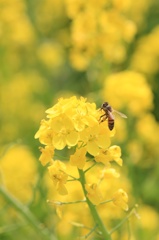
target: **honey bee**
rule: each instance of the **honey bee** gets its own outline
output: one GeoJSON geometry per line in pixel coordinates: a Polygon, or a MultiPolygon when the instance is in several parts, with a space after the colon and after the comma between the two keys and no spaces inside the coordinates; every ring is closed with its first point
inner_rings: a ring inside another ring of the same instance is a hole
{"type": "Polygon", "coordinates": [[[126,118],[128,117],[124,114],[120,112],[115,110],[110,106],[108,102],[104,102],[101,107],[100,110],[103,110],[105,113],[101,116],[100,117],[99,121],[101,122],[99,123],[106,121],[104,120],[108,119],[108,128],[111,130],[113,130],[114,126],[115,116],[114,118],[113,112],[115,112],[121,116],[121,117],[126,118]]]}

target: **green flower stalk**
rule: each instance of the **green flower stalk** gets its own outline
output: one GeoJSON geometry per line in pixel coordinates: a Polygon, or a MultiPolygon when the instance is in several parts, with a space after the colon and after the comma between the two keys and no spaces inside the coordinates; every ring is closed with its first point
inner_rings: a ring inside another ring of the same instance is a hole
{"type": "Polygon", "coordinates": [[[111,237],[108,231],[104,225],[96,209],[95,205],[92,204],[92,203],[87,196],[87,192],[85,186],[86,183],[85,178],[84,172],[81,170],[79,170],[80,180],[86,199],[88,205],[93,218],[94,218],[94,221],[99,229],[101,233],[105,240],[106,239],[111,240],[111,237]]]}
{"type": "MultiPolygon", "coordinates": [[[[110,179],[117,179],[120,175],[112,166],[112,161],[114,161],[120,166],[122,166],[121,151],[119,146],[110,146],[111,142],[111,138],[115,133],[115,129],[112,131],[109,130],[107,121],[100,123],[99,119],[103,113],[99,111],[94,103],[87,102],[85,98],[78,99],[74,96],[67,99],[60,98],[54,106],[46,111],[47,115],[47,120],[42,120],[40,127],[34,138],[39,138],[40,143],[44,145],[44,147],[40,147],[41,155],[39,159],[42,165],[49,165],[48,168],[49,174],[56,190],[59,194],[64,196],[69,194],[68,184],[73,186],[77,181],[81,186],[81,195],[83,199],[76,199],[75,203],[79,203],[81,200],[81,204],[86,204],[94,221],[90,234],[97,233],[104,239],[110,240],[111,236],[102,217],[101,218],[96,207],[104,202],[106,203],[111,202],[115,205],[118,206],[127,211],[128,209],[128,195],[123,189],[119,189],[110,196],[103,197],[110,179]],[[62,149],[68,149],[66,157],[67,161],[62,161],[63,156],[59,157],[58,155],[60,151],[63,153],[62,149]],[[70,165],[77,170],[74,176],[74,171],[70,171],[68,165],[70,165]]],[[[103,203],[103,211],[107,211],[107,209],[103,203]]],[[[54,201],[55,205],[59,201],[54,201]]]]}

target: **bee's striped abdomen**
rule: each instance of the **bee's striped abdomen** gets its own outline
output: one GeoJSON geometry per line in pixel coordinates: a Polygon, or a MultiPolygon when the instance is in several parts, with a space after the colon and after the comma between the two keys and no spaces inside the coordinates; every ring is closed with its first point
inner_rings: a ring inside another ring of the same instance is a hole
{"type": "Polygon", "coordinates": [[[110,130],[113,130],[114,126],[114,119],[112,119],[108,118],[108,126],[110,130]]]}

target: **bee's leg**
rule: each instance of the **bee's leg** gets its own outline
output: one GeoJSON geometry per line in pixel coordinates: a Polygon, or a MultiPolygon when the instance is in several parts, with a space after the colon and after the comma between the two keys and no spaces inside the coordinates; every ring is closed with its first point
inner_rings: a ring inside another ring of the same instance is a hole
{"type": "Polygon", "coordinates": [[[99,121],[100,123],[103,122],[108,118],[106,114],[104,114],[100,116],[99,121]]]}

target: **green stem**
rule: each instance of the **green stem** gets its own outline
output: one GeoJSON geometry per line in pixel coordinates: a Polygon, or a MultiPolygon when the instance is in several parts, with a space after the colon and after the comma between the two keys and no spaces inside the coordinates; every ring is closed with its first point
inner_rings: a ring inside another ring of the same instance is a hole
{"type": "Polygon", "coordinates": [[[117,230],[119,228],[127,221],[129,220],[127,219],[129,219],[131,215],[135,213],[135,208],[133,208],[125,218],[118,224],[110,231],[111,234],[117,230]]]}
{"type": "Polygon", "coordinates": [[[13,196],[2,186],[0,186],[0,192],[5,200],[15,208],[24,218],[35,230],[39,235],[44,237],[44,239],[47,239],[58,240],[54,237],[56,236],[51,235],[48,230],[42,227],[42,226],[30,211],[29,208],[24,205],[20,202],[13,196]]]}
{"type": "Polygon", "coordinates": [[[105,204],[113,201],[111,198],[110,200],[106,200],[106,201],[100,203],[100,205],[103,204],[105,204]]]}
{"type": "Polygon", "coordinates": [[[89,200],[87,196],[87,192],[85,188],[86,181],[85,178],[85,174],[83,170],[78,169],[80,177],[80,179],[79,179],[81,183],[85,197],[91,213],[96,224],[101,232],[104,239],[106,240],[110,240],[112,239],[110,234],[103,223],[96,209],[95,205],[92,204],[90,200],[89,200]]]}
{"type": "Polygon", "coordinates": [[[85,173],[95,166],[97,163],[95,161],[95,163],[84,171],[84,173],[85,173]]]}
{"type": "Polygon", "coordinates": [[[72,204],[85,203],[86,201],[87,200],[82,200],[70,202],[65,202],[55,201],[47,200],[47,203],[52,204],[59,205],[63,205],[72,204]]]}

